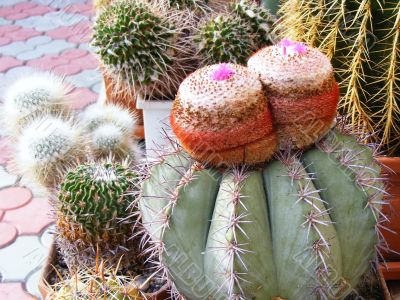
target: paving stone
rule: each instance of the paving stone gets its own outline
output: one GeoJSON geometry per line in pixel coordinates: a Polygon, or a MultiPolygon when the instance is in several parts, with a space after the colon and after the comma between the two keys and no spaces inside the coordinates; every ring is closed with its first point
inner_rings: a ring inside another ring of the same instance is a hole
{"type": "MultiPolygon", "coordinates": [[[[4,282],[17,281],[23,281],[34,270],[41,266],[45,262],[48,252],[48,248],[42,246],[37,236],[18,236],[16,240],[12,244],[7,247],[0,249],[0,272],[2,273],[4,282]]],[[[17,297],[12,299],[18,299],[17,297]]]]}
{"type": "Polygon", "coordinates": [[[17,30],[10,33],[8,33],[4,34],[4,36],[12,38],[13,41],[25,41],[30,38],[33,37],[41,35],[42,33],[35,30],[36,29],[28,28],[21,28],[17,30]]]}
{"type": "Polygon", "coordinates": [[[17,176],[12,174],[11,174],[5,170],[4,166],[0,166],[0,188],[2,188],[14,185],[15,184],[17,180],[17,176]]]}
{"type": "Polygon", "coordinates": [[[23,13],[14,13],[16,14],[11,14],[6,16],[5,18],[9,20],[19,20],[24,19],[29,16],[27,15],[29,14],[23,13]]]}
{"type": "Polygon", "coordinates": [[[46,35],[49,36],[54,39],[66,39],[70,37],[73,34],[72,29],[71,27],[60,27],[46,32],[46,35]]]}
{"type": "Polygon", "coordinates": [[[24,76],[31,74],[37,70],[27,66],[17,66],[19,67],[15,67],[8,70],[5,75],[8,83],[12,82],[24,76]]]}
{"type": "MultiPolygon", "coordinates": [[[[0,210],[0,221],[1,221],[5,213],[4,211],[0,210]]],[[[1,278],[1,273],[0,276],[1,278]]],[[[0,281],[1,283],[1,279],[0,281]]]]}
{"type": "Polygon", "coordinates": [[[40,237],[40,240],[41,244],[45,247],[50,247],[54,240],[55,226],[56,225],[52,224],[50,226],[49,225],[40,237]]]}
{"type": "Polygon", "coordinates": [[[4,26],[7,25],[12,24],[12,21],[10,20],[8,20],[2,17],[0,17],[0,26],[4,26]]]}
{"type": "Polygon", "coordinates": [[[8,16],[12,14],[14,14],[20,12],[20,10],[16,9],[12,6],[7,6],[5,7],[0,7],[0,17],[6,18],[8,16]]]}
{"type": "Polygon", "coordinates": [[[61,55],[46,55],[40,58],[28,61],[27,64],[28,66],[41,69],[50,70],[57,66],[67,64],[69,63],[69,59],[66,58],[61,55]]]}
{"type": "MultiPolygon", "coordinates": [[[[26,205],[30,202],[32,198],[32,194],[30,190],[26,188],[22,187],[11,187],[0,190],[0,209],[6,211],[6,215],[3,220],[6,218],[8,213],[17,208],[21,208],[21,207],[26,205]]],[[[32,220],[25,220],[29,222],[32,220]]]]}
{"type": "Polygon", "coordinates": [[[55,54],[67,49],[70,49],[75,47],[73,44],[69,43],[64,40],[54,40],[46,44],[40,45],[37,48],[37,50],[42,52],[44,54],[55,54]]]}
{"type": "Polygon", "coordinates": [[[91,103],[96,102],[98,95],[87,88],[78,88],[73,91],[73,92],[75,96],[75,101],[72,102],[70,106],[73,109],[82,109],[86,106],[91,103]]]}
{"type": "Polygon", "coordinates": [[[101,90],[102,86],[102,85],[101,81],[100,83],[98,83],[92,86],[91,89],[94,93],[99,94],[101,90]]]}
{"type": "Polygon", "coordinates": [[[42,268],[40,267],[30,273],[26,279],[25,286],[27,291],[37,297],[41,298],[41,295],[38,288],[39,281],[41,277],[42,273],[42,268]]]}
{"type": "Polygon", "coordinates": [[[33,47],[29,45],[22,41],[17,41],[19,42],[14,42],[10,44],[0,47],[0,53],[2,53],[2,55],[13,56],[15,56],[14,57],[23,52],[25,52],[33,49],[33,47]]]}
{"type": "Polygon", "coordinates": [[[34,300],[35,298],[24,291],[22,283],[0,283],[0,299],[3,300],[34,300]]]}
{"type": "MultiPolygon", "coordinates": [[[[12,42],[12,39],[8,37],[0,37],[0,46],[3,46],[8,44],[12,42]]],[[[0,25],[1,27],[1,23],[0,25]]]]}
{"type": "Polygon", "coordinates": [[[77,74],[82,71],[81,67],[79,65],[75,64],[68,64],[64,65],[56,66],[52,71],[57,74],[64,76],[64,75],[67,76],[77,74]]]}
{"type": "Polygon", "coordinates": [[[41,35],[42,36],[38,36],[30,38],[26,40],[26,44],[32,46],[36,46],[48,43],[52,40],[51,39],[49,36],[41,35]]]}
{"type": "Polygon", "coordinates": [[[14,7],[15,10],[22,11],[26,10],[31,9],[37,6],[35,3],[31,2],[25,2],[17,4],[14,7]]]}
{"type": "Polygon", "coordinates": [[[18,30],[22,27],[15,25],[8,25],[0,27],[0,36],[5,36],[3,35],[8,34],[10,33],[18,30]]]}
{"type": "Polygon", "coordinates": [[[42,50],[37,48],[32,50],[18,54],[16,58],[19,60],[23,61],[30,60],[42,57],[43,55],[43,51],[40,51],[42,50]]]}
{"type": "Polygon", "coordinates": [[[0,240],[0,249],[5,247],[12,243],[16,238],[18,233],[16,227],[11,224],[6,223],[4,222],[0,222],[0,233],[1,231],[0,240]]]}
{"type": "Polygon", "coordinates": [[[4,7],[8,6],[12,6],[19,3],[26,1],[27,0],[1,0],[1,5],[4,7]]]}
{"type": "Polygon", "coordinates": [[[18,209],[7,211],[6,212],[3,218],[3,221],[12,224],[17,227],[20,235],[33,234],[38,234],[44,230],[47,226],[54,222],[54,218],[52,215],[52,209],[47,198],[33,198],[28,204],[18,209]]]}
{"type": "Polygon", "coordinates": [[[88,52],[82,49],[78,49],[77,48],[73,49],[67,50],[62,53],[62,56],[69,59],[73,59],[77,58],[82,57],[88,54],[88,52]]]}
{"type": "Polygon", "coordinates": [[[4,72],[10,69],[11,68],[22,65],[24,63],[18,59],[13,58],[15,57],[9,56],[0,56],[0,72],[4,72]]]}
{"type": "Polygon", "coordinates": [[[83,87],[90,87],[97,83],[101,81],[101,77],[100,73],[96,70],[85,70],[80,73],[76,75],[66,77],[66,80],[72,84],[76,87],[80,88],[83,87]]]}
{"type": "Polygon", "coordinates": [[[31,16],[38,16],[43,15],[49,12],[53,11],[50,7],[46,6],[38,5],[37,6],[26,11],[25,12],[31,16]]]}

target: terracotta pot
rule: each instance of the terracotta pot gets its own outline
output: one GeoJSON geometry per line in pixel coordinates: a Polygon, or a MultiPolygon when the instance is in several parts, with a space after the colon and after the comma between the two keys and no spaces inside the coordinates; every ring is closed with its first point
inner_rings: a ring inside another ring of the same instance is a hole
{"type": "Polygon", "coordinates": [[[388,245],[388,248],[393,251],[385,251],[383,254],[385,259],[389,261],[400,261],[400,157],[380,157],[379,162],[387,169],[383,170],[383,175],[387,180],[387,192],[391,195],[388,197],[389,205],[384,205],[382,209],[383,213],[388,217],[388,221],[382,224],[387,229],[382,229],[381,231],[388,245]]]}
{"type": "Polygon", "coordinates": [[[118,104],[128,109],[136,115],[138,119],[138,123],[135,130],[134,129],[133,136],[137,139],[144,139],[143,112],[142,110],[136,108],[136,97],[130,93],[124,92],[116,93],[116,86],[114,82],[110,77],[103,73],[106,97],[106,103],[113,103],[118,104]]]}
{"type": "MultiPolygon", "coordinates": [[[[42,269],[38,284],[38,288],[43,300],[44,298],[45,300],[49,292],[49,288],[47,284],[49,281],[49,277],[54,270],[53,265],[55,264],[56,256],[56,248],[54,243],[53,243],[49,252],[49,256],[47,257],[46,262],[42,269]]],[[[170,299],[170,295],[168,291],[168,286],[164,285],[161,289],[156,292],[152,293],[147,293],[143,295],[143,299],[150,300],[161,300],[170,299]]]]}

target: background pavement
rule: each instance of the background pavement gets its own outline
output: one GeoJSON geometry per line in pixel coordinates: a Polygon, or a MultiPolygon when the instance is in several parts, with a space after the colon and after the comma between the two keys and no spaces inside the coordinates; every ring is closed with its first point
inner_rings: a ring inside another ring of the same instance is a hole
{"type": "MultiPolygon", "coordinates": [[[[89,45],[93,13],[90,0],[0,0],[0,101],[9,83],[36,70],[50,70],[63,77],[75,87],[70,96],[73,109],[81,109],[97,99],[101,84],[101,76],[97,69],[97,60],[90,52],[89,45]]],[[[22,300],[39,298],[37,286],[41,268],[47,256],[52,240],[52,231],[53,223],[47,198],[37,189],[28,186],[9,170],[9,159],[14,145],[0,133],[0,300],[22,300]]]]}

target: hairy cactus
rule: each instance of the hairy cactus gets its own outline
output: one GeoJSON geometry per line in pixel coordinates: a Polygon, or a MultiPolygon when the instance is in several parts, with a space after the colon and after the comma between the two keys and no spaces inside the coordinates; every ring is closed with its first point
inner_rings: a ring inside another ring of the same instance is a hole
{"type": "Polygon", "coordinates": [[[234,15],[217,15],[203,22],[200,27],[194,41],[197,43],[198,53],[201,58],[203,65],[225,62],[236,63],[245,63],[248,57],[256,48],[251,32],[250,26],[239,17],[234,15]]]}
{"type": "Polygon", "coordinates": [[[124,159],[130,156],[130,160],[134,160],[138,150],[137,143],[133,142],[132,135],[136,121],[135,117],[127,110],[117,105],[109,104],[110,103],[103,105],[96,103],[89,106],[80,114],[80,118],[85,127],[90,139],[89,144],[93,153],[96,158],[104,158],[109,156],[110,154],[118,159],[124,159]]]}
{"type": "Polygon", "coordinates": [[[139,0],[130,0],[126,1],[115,1],[104,9],[98,17],[94,26],[93,44],[96,48],[104,71],[116,84],[120,83],[121,90],[127,87],[134,93],[141,93],[147,98],[153,96],[170,98],[175,92],[180,82],[193,67],[191,65],[193,53],[187,34],[191,27],[192,18],[185,17],[185,13],[168,9],[162,5],[158,5],[154,2],[147,2],[139,0]]]}
{"type": "Polygon", "coordinates": [[[280,10],[282,17],[282,36],[305,42],[320,49],[330,57],[335,68],[342,95],[340,108],[342,112],[350,114],[352,124],[364,128],[365,132],[375,132],[379,134],[370,137],[370,141],[375,141],[374,137],[378,137],[378,142],[382,144],[388,153],[400,155],[400,105],[400,66],[400,35],[398,30],[400,17],[400,1],[368,0],[343,0],[339,1],[325,0],[311,0],[307,1],[285,0],[280,10]]]}
{"type": "Polygon", "coordinates": [[[111,264],[116,263],[126,252],[138,250],[134,239],[128,239],[133,235],[132,231],[135,227],[135,220],[129,217],[133,214],[131,208],[135,198],[135,191],[137,191],[137,176],[125,164],[113,163],[109,161],[99,163],[89,163],[80,165],[67,173],[60,187],[56,203],[57,225],[57,242],[67,264],[72,268],[81,265],[94,266],[96,261],[96,254],[99,254],[100,258],[111,264]]]}
{"type": "Polygon", "coordinates": [[[315,48],[308,47],[301,43],[284,39],[277,45],[264,48],[253,55],[248,62],[249,69],[257,73],[264,85],[266,95],[270,102],[277,132],[280,138],[281,147],[285,147],[289,144],[297,148],[303,148],[313,144],[317,140],[326,134],[333,125],[339,99],[339,89],[335,80],[332,66],[328,58],[315,48]]]}
{"type": "Polygon", "coordinates": [[[252,73],[244,66],[224,63],[202,68],[191,74],[182,82],[172,109],[170,120],[172,129],[186,151],[195,159],[215,165],[235,165],[243,163],[252,164],[263,162],[271,158],[277,149],[277,137],[272,122],[272,116],[268,106],[268,102],[264,94],[262,85],[256,74],[252,73]]]}
{"type": "Polygon", "coordinates": [[[139,204],[144,224],[152,239],[156,252],[178,291],[188,299],[336,299],[344,297],[356,287],[361,277],[369,268],[370,261],[374,258],[378,237],[376,225],[379,219],[383,185],[379,179],[380,167],[374,162],[372,149],[358,143],[353,137],[336,131],[330,132],[316,147],[298,155],[285,151],[280,152],[277,159],[260,168],[239,167],[232,169],[218,169],[208,168],[190,159],[179,146],[152,165],[144,178],[139,204]]]}
{"type": "Polygon", "coordinates": [[[22,78],[12,84],[7,90],[2,107],[2,122],[7,134],[11,136],[18,136],[29,121],[36,117],[46,114],[62,114],[68,111],[65,95],[67,94],[68,90],[67,86],[63,83],[63,79],[56,76],[50,73],[36,73],[22,78]]]}
{"type": "Polygon", "coordinates": [[[18,173],[24,176],[29,180],[48,188],[53,188],[59,183],[63,175],[63,171],[86,157],[85,150],[86,140],[82,135],[82,129],[70,119],[66,121],[57,117],[48,115],[36,118],[23,129],[21,134],[18,138],[14,156],[14,164],[18,173]]]}
{"type": "Polygon", "coordinates": [[[277,18],[273,15],[266,9],[255,2],[251,0],[241,0],[238,2],[233,2],[230,8],[232,12],[237,14],[244,22],[250,25],[252,35],[256,37],[256,47],[259,48],[274,44],[277,42],[277,38],[276,33],[273,33],[273,28],[277,18]]]}

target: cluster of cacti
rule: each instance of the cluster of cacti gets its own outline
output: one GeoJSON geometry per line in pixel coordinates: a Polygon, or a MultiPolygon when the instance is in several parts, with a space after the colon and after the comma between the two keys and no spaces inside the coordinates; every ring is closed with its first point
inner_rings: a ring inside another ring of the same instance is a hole
{"type": "Polygon", "coordinates": [[[9,87],[2,108],[2,121],[7,134],[15,140],[15,148],[12,168],[27,179],[50,190],[56,186],[69,168],[90,158],[101,158],[111,155],[121,160],[129,156],[133,162],[137,150],[131,136],[136,119],[127,111],[117,106],[109,104],[104,106],[96,104],[89,107],[80,116],[76,116],[69,108],[66,98],[68,89],[62,79],[50,73],[38,73],[22,78],[9,87]]]}
{"type": "Polygon", "coordinates": [[[96,48],[102,65],[103,71],[117,83],[121,83],[121,88],[127,88],[135,92],[143,94],[146,98],[151,96],[164,97],[171,97],[181,81],[193,67],[189,63],[193,52],[188,42],[187,32],[190,28],[191,19],[182,12],[167,8],[161,3],[146,2],[139,0],[130,0],[128,1],[116,1],[105,7],[98,17],[94,26],[93,44],[96,48]]]}
{"type": "Polygon", "coordinates": [[[310,45],[317,47],[331,58],[338,78],[342,96],[340,108],[342,113],[349,114],[351,123],[358,127],[363,127],[365,133],[377,132],[377,135],[371,136],[369,141],[379,142],[389,154],[399,154],[400,146],[400,108],[399,104],[400,84],[400,70],[399,66],[400,58],[400,35],[398,30],[400,18],[400,1],[368,0],[359,1],[351,0],[332,1],[328,0],[312,0],[306,1],[284,0],[280,12],[282,16],[281,25],[282,35],[296,40],[303,41],[310,45]]]}
{"type": "Polygon", "coordinates": [[[122,261],[132,265],[137,258],[137,244],[132,237],[136,221],[132,216],[132,207],[136,197],[137,189],[137,175],[129,169],[128,164],[122,164],[105,161],[82,164],[69,171],[62,182],[55,203],[57,219],[57,243],[66,263],[72,268],[84,265],[94,266],[96,262],[96,255],[110,264],[116,264],[124,254],[126,256],[122,261]],[[127,254],[133,251],[134,255],[128,256],[127,254]]]}
{"type": "Polygon", "coordinates": [[[129,156],[134,159],[138,151],[137,144],[132,141],[132,134],[135,124],[135,118],[129,111],[113,104],[100,105],[98,102],[85,108],[85,110],[81,113],[80,118],[89,136],[89,142],[91,150],[96,158],[102,158],[107,157],[111,154],[118,159],[123,159],[129,156]]]}
{"type": "Polygon", "coordinates": [[[360,144],[352,137],[334,130],[318,143],[318,147],[297,155],[283,150],[278,154],[277,159],[260,168],[250,169],[245,166],[225,170],[208,168],[193,160],[179,146],[152,165],[142,184],[142,196],[139,203],[144,224],[152,238],[156,252],[178,291],[189,299],[339,299],[352,292],[374,258],[378,237],[376,225],[379,218],[383,185],[379,179],[380,169],[373,159],[372,150],[360,144]]]}

